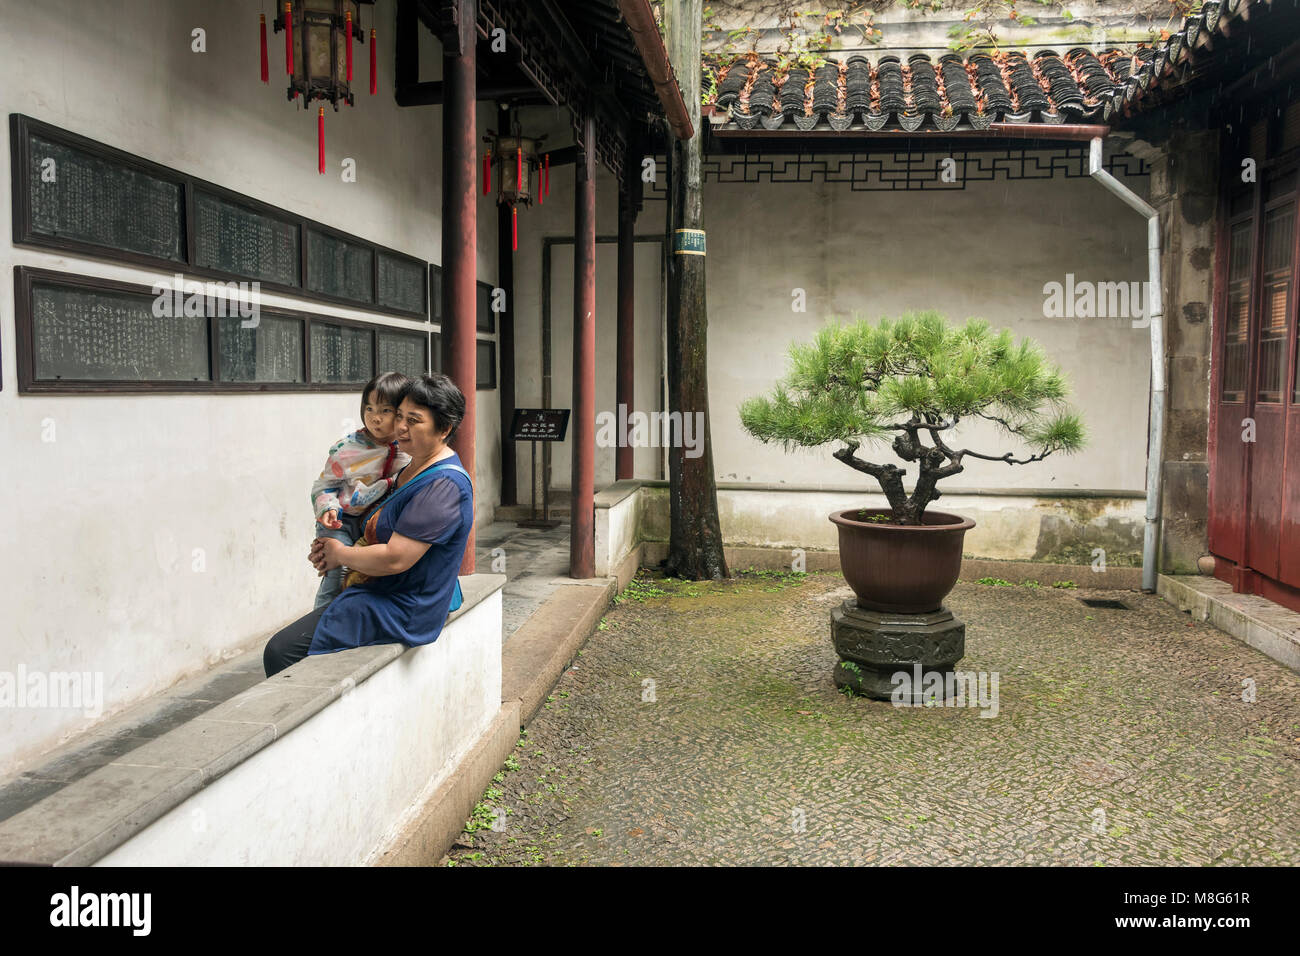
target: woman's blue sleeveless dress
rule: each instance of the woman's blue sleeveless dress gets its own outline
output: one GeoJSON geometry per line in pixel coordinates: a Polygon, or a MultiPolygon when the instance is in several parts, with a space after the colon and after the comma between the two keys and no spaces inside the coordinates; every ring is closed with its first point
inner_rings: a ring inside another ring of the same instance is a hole
{"type": "Polygon", "coordinates": [[[404,509],[417,499],[417,492],[435,480],[451,480],[459,490],[460,521],[444,531],[411,568],[398,574],[376,577],[343,590],[329,605],[318,623],[308,653],[314,655],[374,644],[399,643],[415,646],[431,643],[438,638],[449,612],[461,607],[462,599],[458,574],[474,515],[472,483],[455,453],[409,481],[386,498],[375,526],[377,543],[387,543],[404,509]]]}

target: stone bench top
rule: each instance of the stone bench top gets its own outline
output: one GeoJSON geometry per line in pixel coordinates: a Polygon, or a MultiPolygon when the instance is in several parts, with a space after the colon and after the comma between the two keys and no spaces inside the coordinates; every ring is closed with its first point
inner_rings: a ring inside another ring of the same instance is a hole
{"type": "Polygon", "coordinates": [[[638,479],[625,479],[613,483],[594,495],[594,505],[596,509],[609,508],[618,504],[639,490],[642,485],[642,481],[638,479]]]}
{"type": "MultiPolygon", "coordinates": [[[[378,645],[308,657],[268,679],[262,669],[262,645],[177,684],[46,756],[43,763],[0,782],[0,863],[85,866],[93,863],[247,758],[308,719],[410,649],[402,644],[378,645]]],[[[477,574],[460,577],[464,603],[449,615],[443,630],[505,584],[505,575],[477,574]]]]}

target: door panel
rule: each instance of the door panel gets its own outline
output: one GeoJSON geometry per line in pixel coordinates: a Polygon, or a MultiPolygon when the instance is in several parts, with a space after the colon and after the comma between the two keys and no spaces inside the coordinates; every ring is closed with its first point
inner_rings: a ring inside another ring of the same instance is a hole
{"type": "Polygon", "coordinates": [[[1218,342],[1218,364],[1214,395],[1217,409],[1214,457],[1211,464],[1211,505],[1209,525],[1209,546],[1214,555],[1239,563],[1245,562],[1247,493],[1246,488],[1248,443],[1242,439],[1248,413],[1247,390],[1249,379],[1249,345],[1253,232],[1252,220],[1234,222],[1228,230],[1225,272],[1224,319],[1218,342]]]}
{"type": "Polygon", "coordinates": [[[1278,577],[1282,493],[1282,481],[1285,446],[1284,416],[1280,406],[1259,404],[1255,409],[1256,441],[1251,445],[1249,454],[1250,486],[1249,526],[1247,532],[1247,550],[1246,563],[1253,569],[1270,577],[1278,577]]]}

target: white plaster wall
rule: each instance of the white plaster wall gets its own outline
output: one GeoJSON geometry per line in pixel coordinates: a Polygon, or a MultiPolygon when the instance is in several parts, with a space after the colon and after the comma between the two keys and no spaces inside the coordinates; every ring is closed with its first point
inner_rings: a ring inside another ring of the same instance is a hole
{"type": "MultiPolygon", "coordinates": [[[[357,414],[358,397],[350,393],[53,397],[17,395],[12,267],[19,264],[152,284],[152,271],[14,247],[7,226],[0,244],[1,443],[5,449],[8,524],[0,557],[0,669],[99,671],[104,673],[105,716],[238,648],[246,648],[310,607],[317,580],[305,558],[313,524],[307,493],[330,445],[357,414]],[[42,442],[45,421],[53,421],[55,442],[42,442]],[[193,571],[195,550],[202,549],[206,570],[193,571]]],[[[150,159],[429,261],[441,262],[441,108],[398,109],[392,98],[394,1],[381,0],[375,9],[380,73],[379,95],[359,94],[357,107],[326,113],[327,176],[317,175],[314,117],[284,99],[282,35],[269,34],[272,82],[259,82],[256,0],[137,0],[108,3],[0,0],[0,22],[10,42],[0,64],[0,105],[150,159]],[[343,183],[338,171],[344,156],[357,160],[357,183],[343,183]],[[191,53],[191,29],[202,26],[207,32],[207,53],[191,53]]],[[[78,710],[0,708],[0,774],[88,724],[78,710]]],[[[479,392],[478,424],[477,521],[490,521],[499,494],[496,392],[479,392]]],[[[479,198],[479,277],[495,280],[495,212],[490,198],[479,198]]],[[[268,304],[417,328],[424,325],[279,296],[265,296],[268,304]]],[[[438,79],[442,60],[437,42],[421,31],[422,79],[438,79]]],[[[0,221],[10,222],[10,149],[0,151],[0,221]]],[[[492,103],[479,110],[480,129],[492,124],[492,103]]],[[[368,78],[368,49],[357,67],[368,78]]]]}
{"type": "MultiPolygon", "coordinates": [[[[786,483],[812,487],[850,484],[864,477],[830,457],[834,447],[785,453],[778,445],[762,445],[741,430],[737,408],[747,397],[766,393],[785,372],[789,343],[809,341],[828,320],[858,313],[872,321],[913,309],[937,309],[958,323],[973,315],[1039,341],[1066,374],[1092,440],[1084,452],[1022,467],[967,459],[965,473],[946,480],[941,487],[1136,489],[1144,488],[1149,346],[1147,332],[1125,319],[1044,319],[1044,283],[1065,280],[1066,273],[1095,281],[1142,281],[1145,277],[1145,224],[1091,179],[1057,179],[971,184],[961,191],[852,192],[847,184],[706,184],[704,201],[709,254],[708,301],[711,417],[715,470],[718,481],[786,483]],[[806,292],[806,312],[793,311],[794,289],[806,292]]],[[[975,426],[957,432],[964,445],[996,454],[1019,449],[995,438],[992,429],[975,426]]],[[[876,455],[893,460],[886,446],[876,446],[876,455]]],[[[864,446],[859,456],[870,459],[871,446],[864,446]]]]}
{"type": "Polygon", "coordinates": [[[499,587],[458,619],[454,620],[435,643],[411,649],[308,720],[247,759],[96,863],[101,866],[244,866],[361,865],[392,836],[392,828],[442,784],[490,725],[500,707],[502,598],[499,587]]]}
{"type": "MultiPolygon", "coordinates": [[[[943,488],[1142,490],[1144,484],[1148,383],[1148,333],[1125,318],[1044,318],[1044,285],[1073,273],[1077,280],[1139,282],[1145,279],[1145,223],[1090,178],[977,182],[955,191],[853,192],[846,183],[705,183],[704,207],[708,246],[710,409],[715,471],[718,481],[788,484],[813,488],[851,484],[862,477],[831,457],[832,447],[788,453],[750,438],[740,427],[737,407],[749,396],[765,393],[785,372],[789,343],[810,340],[819,326],[836,318],[896,316],[909,309],[938,309],[956,323],[974,315],[1038,341],[1072,384],[1071,402],[1082,415],[1091,440],[1082,453],[1019,467],[967,458],[965,473],[946,480],[943,488]],[[793,312],[793,291],[805,290],[807,311],[793,312]]],[[[552,176],[552,198],[530,217],[516,270],[521,311],[518,383],[520,404],[540,398],[540,233],[572,235],[571,171],[552,176]]],[[[556,246],[552,255],[553,403],[562,408],[571,402],[572,247],[556,246]]],[[[597,263],[597,410],[614,409],[613,246],[599,245],[597,263]]],[[[639,409],[660,409],[659,393],[643,391],[660,377],[649,347],[651,305],[641,298],[658,259],[638,245],[636,390],[639,409]]],[[[957,432],[968,447],[997,454],[1024,451],[980,423],[957,432]]],[[[597,184],[598,233],[616,230],[614,180],[602,171],[597,184]]],[[[649,200],[637,221],[639,234],[662,233],[663,202],[649,200]]],[[[569,442],[554,446],[552,488],[568,488],[569,442]]],[[[658,448],[637,449],[637,477],[660,477],[658,448]]],[[[613,450],[596,449],[596,488],[613,481],[613,450]]],[[[529,488],[527,446],[519,446],[520,495],[529,488]]],[[[1147,180],[1134,176],[1128,185],[1144,195],[1147,180]]]]}

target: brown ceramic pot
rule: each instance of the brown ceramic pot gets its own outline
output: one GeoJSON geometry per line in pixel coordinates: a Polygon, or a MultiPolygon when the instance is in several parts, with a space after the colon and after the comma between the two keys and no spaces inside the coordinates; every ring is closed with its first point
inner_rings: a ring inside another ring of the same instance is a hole
{"type": "Polygon", "coordinates": [[[957,582],[961,567],[964,533],[976,525],[972,520],[942,512],[926,511],[922,525],[900,525],[858,519],[859,512],[865,511],[866,516],[892,514],[888,509],[855,509],[831,513],[829,519],[838,526],[840,563],[844,577],[856,595],[859,606],[873,610],[912,614],[936,611],[957,582]]]}

